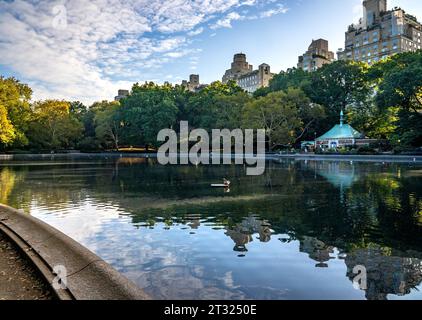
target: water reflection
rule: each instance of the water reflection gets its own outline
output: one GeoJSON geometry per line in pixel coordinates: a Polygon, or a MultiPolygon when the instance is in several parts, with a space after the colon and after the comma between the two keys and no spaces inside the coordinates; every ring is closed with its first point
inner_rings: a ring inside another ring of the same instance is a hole
{"type": "Polygon", "coordinates": [[[317,238],[305,236],[300,242],[299,250],[308,254],[311,259],[318,262],[314,267],[324,268],[328,268],[328,263],[327,263],[330,259],[334,259],[333,255],[335,246],[330,246],[319,240],[317,238]]]}
{"type": "Polygon", "coordinates": [[[419,258],[411,257],[405,253],[395,252],[389,248],[384,248],[377,246],[371,248],[358,249],[348,254],[345,260],[347,267],[347,276],[352,280],[356,276],[352,271],[354,266],[359,265],[365,266],[367,273],[367,288],[365,294],[366,298],[370,300],[386,300],[389,293],[400,296],[404,296],[409,294],[420,285],[422,278],[422,262],[419,258]]]}
{"type": "Polygon", "coordinates": [[[153,159],[119,158],[114,161],[43,163],[10,163],[0,166],[0,201],[25,210],[55,226],[90,248],[156,298],[197,299],[242,299],[246,298],[267,299],[353,299],[420,298],[422,245],[422,168],[417,166],[336,162],[295,161],[287,160],[269,163],[264,176],[248,177],[240,166],[188,166],[166,167],[157,165],[153,159]],[[353,267],[364,264],[368,272],[368,288],[364,292],[353,289],[353,267]],[[210,188],[210,184],[223,178],[228,176],[232,182],[230,193],[210,188]]]}
{"type": "Polygon", "coordinates": [[[261,242],[268,242],[271,240],[271,236],[272,232],[269,225],[267,221],[260,220],[255,217],[251,216],[246,218],[240,223],[228,228],[225,234],[231,238],[235,244],[233,250],[239,252],[246,252],[248,251],[246,246],[248,243],[253,241],[253,234],[257,233],[259,236],[256,238],[261,242]]]}

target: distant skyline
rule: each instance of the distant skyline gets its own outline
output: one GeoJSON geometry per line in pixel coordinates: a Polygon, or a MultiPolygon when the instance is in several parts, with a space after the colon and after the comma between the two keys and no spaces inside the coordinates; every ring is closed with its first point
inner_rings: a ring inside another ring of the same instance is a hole
{"type": "MultiPolygon", "coordinates": [[[[130,89],[133,83],[146,81],[180,83],[192,73],[199,74],[201,83],[208,83],[220,79],[230,64],[235,53],[242,52],[246,54],[249,62],[255,68],[262,63],[268,63],[274,73],[296,66],[298,56],[304,53],[313,39],[323,38],[329,41],[331,52],[344,47],[344,34],[349,24],[357,23],[362,14],[362,0],[205,0],[201,1],[179,0],[101,0],[88,1],[78,0],[45,1],[1,0],[0,5],[0,75],[13,76],[30,85],[34,89],[33,100],[52,98],[81,101],[87,104],[100,100],[112,100],[119,89],[130,89]]],[[[399,6],[422,21],[422,0],[388,0],[388,9],[399,6]]]]}

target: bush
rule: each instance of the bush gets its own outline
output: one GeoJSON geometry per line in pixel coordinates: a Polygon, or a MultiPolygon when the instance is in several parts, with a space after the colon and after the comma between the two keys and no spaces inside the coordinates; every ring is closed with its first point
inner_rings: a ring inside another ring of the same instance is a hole
{"type": "Polygon", "coordinates": [[[86,137],[80,141],[78,145],[79,150],[82,152],[98,151],[100,149],[98,141],[95,138],[91,137],[86,137]]]}
{"type": "Polygon", "coordinates": [[[348,148],[343,147],[338,150],[340,154],[350,154],[350,152],[348,148]]]}
{"type": "Polygon", "coordinates": [[[338,153],[337,149],[335,148],[330,148],[325,152],[329,154],[334,154],[338,153]]]}
{"type": "Polygon", "coordinates": [[[15,149],[5,152],[7,154],[30,154],[31,152],[27,150],[15,149]]]}
{"type": "Polygon", "coordinates": [[[393,153],[395,154],[410,155],[422,155],[422,149],[420,148],[414,148],[407,146],[397,146],[393,149],[393,153]]]}
{"type": "Polygon", "coordinates": [[[378,154],[378,152],[374,149],[369,146],[362,146],[358,148],[357,151],[358,154],[367,154],[371,155],[378,154]]]}
{"type": "Polygon", "coordinates": [[[369,147],[377,150],[380,152],[382,152],[391,151],[392,149],[391,143],[387,140],[381,140],[370,144],[369,147]]]}

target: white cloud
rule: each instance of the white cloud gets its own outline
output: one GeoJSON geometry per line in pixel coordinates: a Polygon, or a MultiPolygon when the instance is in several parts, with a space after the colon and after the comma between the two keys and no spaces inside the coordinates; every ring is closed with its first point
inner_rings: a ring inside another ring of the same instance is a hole
{"type": "Polygon", "coordinates": [[[188,50],[183,50],[185,51],[178,51],[166,53],[165,55],[172,58],[178,58],[186,56],[189,52],[188,50]]]}
{"type": "Polygon", "coordinates": [[[174,60],[190,54],[194,55],[199,51],[192,47],[192,36],[198,35],[204,32],[204,25],[213,19],[218,19],[214,25],[220,27],[230,27],[232,21],[245,19],[235,9],[240,7],[258,5],[261,0],[152,0],[60,0],[16,0],[12,1],[0,1],[0,66],[5,66],[34,89],[34,99],[57,98],[83,101],[87,104],[100,99],[112,99],[119,87],[129,88],[135,82],[155,78],[158,70],[174,60]]]}
{"type": "Polygon", "coordinates": [[[256,4],[257,2],[257,0],[245,0],[241,2],[240,5],[243,6],[252,6],[256,4]]]}
{"type": "MultiPolygon", "coordinates": [[[[221,28],[232,28],[232,21],[250,20],[254,20],[262,18],[267,18],[271,17],[275,15],[287,13],[288,9],[282,4],[277,4],[276,6],[257,13],[258,14],[248,15],[248,10],[244,10],[241,15],[240,13],[234,11],[229,13],[224,17],[218,20],[214,23],[209,26],[213,30],[221,28]]],[[[239,5],[253,5],[257,3],[257,1],[252,0],[250,1],[244,1],[239,5]]],[[[269,0],[268,2],[274,2],[273,0],[269,0]]]]}
{"type": "Polygon", "coordinates": [[[204,30],[204,28],[203,27],[199,27],[198,29],[188,32],[188,36],[195,36],[201,34],[204,30]]]}
{"type": "Polygon", "coordinates": [[[270,9],[260,13],[260,17],[263,18],[267,18],[275,15],[287,13],[288,11],[288,7],[287,9],[284,5],[280,5],[276,8],[270,9]]]}
{"type": "Polygon", "coordinates": [[[231,28],[232,26],[232,21],[241,20],[242,20],[246,17],[240,15],[236,12],[232,12],[228,14],[224,17],[225,18],[220,19],[210,26],[211,29],[226,28],[231,28]]]}

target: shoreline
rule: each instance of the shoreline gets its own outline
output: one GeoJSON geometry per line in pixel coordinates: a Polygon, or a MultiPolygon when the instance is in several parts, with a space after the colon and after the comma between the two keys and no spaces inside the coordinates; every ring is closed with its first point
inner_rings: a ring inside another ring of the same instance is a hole
{"type": "Polygon", "coordinates": [[[38,219],[6,205],[0,204],[0,231],[31,261],[33,266],[38,270],[57,298],[61,300],[146,300],[151,299],[145,292],[99,257],[82,245],[48,224],[38,219]],[[53,284],[57,280],[56,267],[64,268],[67,286],[56,288],[53,284]]]}
{"type": "MultiPolygon", "coordinates": [[[[291,159],[301,161],[305,160],[318,161],[338,161],[373,162],[409,163],[422,163],[422,156],[406,155],[339,155],[335,154],[331,155],[307,154],[279,154],[269,153],[264,156],[268,160],[291,159]]],[[[0,154],[0,165],[2,161],[37,161],[48,160],[52,161],[57,160],[106,160],[122,158],[157,158],[157,153],[132,153],[104,152],[102,153],[69,153],[47,154],[0,154]]],[[[230,157],[234,158],[239,157],[252,158],[252,157],[256,158],[256,155],[241,155],[231,154],[230,157]]],[[[189,156],[186,154],[177,154],[176,156],[189,156]]]]}
{"type": "Polygon", "coordinates": [[[422,163],[422,156],[402,155],[329,155],[307,154],[295,154],[289,155],[276,155],[277,158],[286,159],[304,160],[321,161],[339,161],[372,162],[380,162],[403,163],[422,163]]]}

